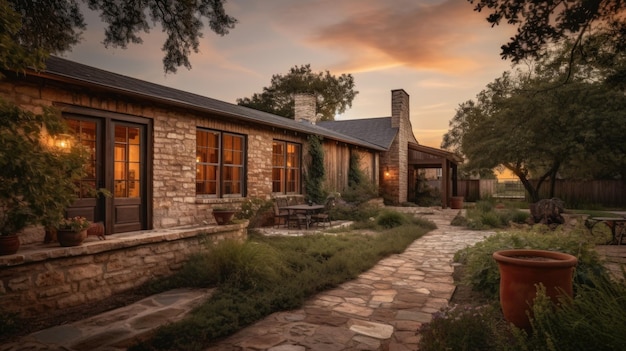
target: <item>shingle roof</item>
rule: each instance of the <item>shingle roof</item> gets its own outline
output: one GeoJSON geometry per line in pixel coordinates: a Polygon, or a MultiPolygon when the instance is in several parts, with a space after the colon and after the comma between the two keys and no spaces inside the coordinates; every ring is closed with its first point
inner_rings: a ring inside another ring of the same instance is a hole
{"type": "Polygon", "coordinates": [[[44,71],[36,74],[51,79],[70,81],[74,83],[98,87],[124,94],[133,95],[160,101],[167,104],[177,105],[186,108],[190,108],[202,112],[208,112],[225,116],[312,135],[318,135],[331,139],[379,151],[384,151],[380,145],[326,128],[303,121],[298,121],[249,108],[206,97],[188,92],[121,75],[61,58],[52,56],[48,60],[44,71]]]}
{"type": "Polygon", "coordinates": [[[328,121],[318,122],[318,125],[342,134],[348,135],[366,142],[374,144],[388,150],[392,143],[398,132],[399,128],[392,128],[391,123],[391,117],[380,117],[376,118],[359,119],[336,121],[328,121]]]}

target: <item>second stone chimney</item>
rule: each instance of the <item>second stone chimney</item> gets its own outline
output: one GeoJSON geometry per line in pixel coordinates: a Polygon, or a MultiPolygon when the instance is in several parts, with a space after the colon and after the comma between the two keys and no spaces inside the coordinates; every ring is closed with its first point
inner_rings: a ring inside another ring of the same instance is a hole
{"type": "Polygon", "coordinates": [[[299,93],[294,95],[294,100],[295,110],[294,117],[295,121],[307,121],[311,123],[311,124],[315,124],[317,120],[316,113],[316,96],[313,94],[303,93],[299,93]]]}

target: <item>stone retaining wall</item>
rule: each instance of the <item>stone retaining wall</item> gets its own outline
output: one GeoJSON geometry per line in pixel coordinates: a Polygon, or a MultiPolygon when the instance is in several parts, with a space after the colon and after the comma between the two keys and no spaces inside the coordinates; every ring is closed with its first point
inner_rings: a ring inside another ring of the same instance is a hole
{"type": "Polygon", "coordinates": [[[46,312],[80,305],[89,302],[100,301],[117,293],[138,287],[152,279],[169,275],[180,269],[191,254],[206,250],[206,242],[215,242],[226,239],[245,240],[247,233],[246,229],[248,222],[229,225],[197,227],[193,228],[135,232],[110,236],[103,242],[92,236],[79,247],[61,247],[56,244],[35,244],[22,247],[16,255],[0,256],[0,311],[17,313],[25,318],[46,312]]]}

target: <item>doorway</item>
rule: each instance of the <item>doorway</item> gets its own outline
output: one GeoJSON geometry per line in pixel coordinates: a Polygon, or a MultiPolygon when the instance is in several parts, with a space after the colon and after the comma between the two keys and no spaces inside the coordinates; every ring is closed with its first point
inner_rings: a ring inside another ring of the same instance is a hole
{"type": "Polygon", "coordinates": [[[90,155],[86,167],[86,176],[80,181],[78,197],[74,204],[67,209],[67,217],[82,216],[94,222],[103,222],[106,234],[110,234],[149,229],[149,189],[150,169],[147,162],[148,158],[149,122],[145,119],[136,117],[122,118],[118,115],[97,117],[71,113],[63,114],[78,141],[90,155]],[[104,190],[111,196],[104,196],[96,190],[104,190]]]}

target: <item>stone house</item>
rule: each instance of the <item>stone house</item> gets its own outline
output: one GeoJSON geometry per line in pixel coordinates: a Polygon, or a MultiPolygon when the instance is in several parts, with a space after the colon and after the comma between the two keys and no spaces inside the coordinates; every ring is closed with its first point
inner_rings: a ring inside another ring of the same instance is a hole
{"type": "MultiPolygon", "coordinates": [[[[413,133],[409,118],[409,96],[402,90],[392,90],[392,117],[316,123],[314,97],[301,95],[296,98],[296,119],[290,119],[117,74],[56,57],[50,57],[45,71],[3,72],[7,78],[0,80],[0,96],[30,111],[39,112],[46,106],[56,107],[76,133],[78,141],[92,153],[87,176],[82,181],[86,187],[106,188],[112,193],[112,197],[98,198],[83,194],[68,211],[69,216],[81,215],[93,221],[103,222],[109,239],[73,248],[43,245],[43,230],[39,228],[21,237],[22,243],[36,245],[11,256],[0,256],[0,306],[35,313],[52,308],[62,308],[100,299],[139,285],[155,276],[170,274],[178,268],[190,253],[202,250],[202,235],[209,233],[214,241],[226,237],[245,238],[245,223],[217,228],[211,210],[216,207],[239,208],[244,201],[257,198],[268,200],[278,196],[303,196],[308,158],[308,137],[322,136],[326,174],[325,190],[341,192],[348,184],[347,177],[351,155],[358,154],[362,171],[383,190],[389,203],[398,204],[409,200],[418,167],[443,167],[445,189],[452,189],[449,174],[455,174],[456,159],[449,153],[419,145],[413,133]]],[[[451,193],[446,191],[441,200],[445,207],[451,193]]]]}

